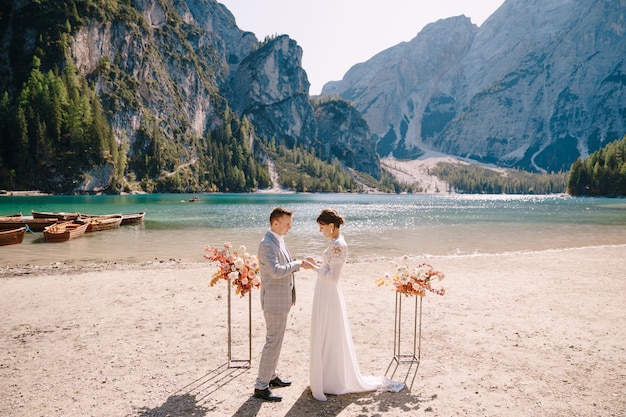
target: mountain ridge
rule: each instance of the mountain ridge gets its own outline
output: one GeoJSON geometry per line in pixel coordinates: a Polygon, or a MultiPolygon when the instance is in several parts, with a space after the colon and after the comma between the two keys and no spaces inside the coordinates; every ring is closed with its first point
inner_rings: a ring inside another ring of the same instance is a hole
{"type": "Polygon", "coordinates": [[[0,42],[0,91],[0,185],[5,186],[39,187],[57,192],[121,192],[140,189],[146,192],[250,191],[271,186],[267,157],[292,158],[276,164],[286,186],[299,190],[361,189],[345,176],[362,175],[398,191],[381,165],[381,159],[413,160],[433,151],[481,163],[549,172],[566,170],[571,160],[588,153],[625,129],[623,57],[608,52],[624,47],[624,0],[583,0],[585,8],[570,0],[523,1],[509,0],[479,27],[462,15],[428,24],[415,38],[381,52],[365,63],[356,64],[341,81],[326,84],[326,96],[310,97],[308,77],[301,64],[303,49],[287,35],[278,35],[259,41],[252,33],[239,29],[231,12],[214,0],[113,0],[103,3],[87,0],[37,1],[13,0],[0,6],[0,42]],[[522,35],[529,28],[512,25],[516,13],[523,13],[527,23],[541,26],[532,37],[522,35]],[[334,188],[323,176],[312,182],[312,177],[326,170],[338,176],[334,188]],[[568,50],[579,51],[572,59],[568,50]]]}
{"type": "Polygon", "coordinates": [[[396,45],[351,68],[341,81],[326,83],[321,93],[338,95],[352,102],[362,114],[376,138],[380,155],[414,158],[430,150],[498,165],[542,172],[566,171],[576,158],[583,157],[626,132],[626,117],[621,110],[626,98],[623,79],[624,55],[614,51],[626,51],[626,3],[622,0],[553,0],[541,1],[508,0],[478,28],[463,16],[444,19],[426,26],[413,40],[396,45]],[[447,61],[441,58],[444,51],[457,52],[447,61]],[[411,43],[422,47],[408,53],[411,43]]]}

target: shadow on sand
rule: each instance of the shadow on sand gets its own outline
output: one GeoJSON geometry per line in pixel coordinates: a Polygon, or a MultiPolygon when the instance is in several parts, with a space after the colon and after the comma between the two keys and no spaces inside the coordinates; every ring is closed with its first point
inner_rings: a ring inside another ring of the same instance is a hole
{"type": "Polygon", "coordinates": [[[172,416],[181,417],[200,417],[209,415],[210,409],[202,405],[205,399],[224,386],[233,381],[248,371],[248,368],[229,368],[227,362],[217,368],[208,372],[207,374],[197,379],[170,396],[164,404],[153,409],[143,408],[139,410],[138,417],[168,417],[172,416]]]}
{"type": "MultiPolygon", "coordinates": [[[[301,394],[297,400],[284,415],[284,417],[309,417],[314,416],[335,417],[339,415],[347,408],[357,406],[363,415],[376,415],[386,413],[398,413],[398,415],[409,415],[415,411],[423,408],[427,411],[433,411],[427,404],[436,398],[436,395],[424,397],[413,393],[406,388],[399,393],[389,392],[368,392],[338,395],[327,395],[328,400],[324,403],[314,399],[308,387],[301,394]]],[[[250,396],[231,417],[253,417],[258,414],[264,402],[250,396]]]]}
{"type": "MultiPolygon", "coordinates": [[[[314,399],[309,388],[305,389],[284,416],[289,417],[306,417],[320,415],[331,417],[337,416],[350,406],[355,406],[376,414],[390,412],[409,413],[426,406],[426,411],[430,411],[426,404],[435,399],[436,395],[426,397],[412,393],[410,386],[397,393],[389,392],[368,392],[338,395],[328,395],[328,401],[321,402],[314,399]]],[[[206,399],[212,394],[249,371],[249,368],[230,368],[224,364],[197,379],[170,396],[165,403],[152,409],[143,408],[138,411],[137,417],[201,417],[210,415],[216,410],[205,407],[206,399]]],[[[233,415],[233,417],[253,417],[257,415],[265,402],[250,396],[246,400],[233,415]]],[[[405,381],[414,375],[415,370],[409,367],[405,375],[405,381]]]]}

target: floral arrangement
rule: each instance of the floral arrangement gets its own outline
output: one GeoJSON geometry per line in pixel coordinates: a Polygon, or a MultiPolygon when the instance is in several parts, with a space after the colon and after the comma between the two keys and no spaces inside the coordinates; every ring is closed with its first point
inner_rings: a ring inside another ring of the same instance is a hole
{"type": "Polygon", "coordinates": [[[445,293],[445,289],[440,287],[436,288],[432,285],[434,281],[441,281],[445,276],[442,272],[434,270],[432,266],[426,263],[421,263],[416,267],[410,267],[408,264],[409,257],[404,255],[402,264],[396,265],[394,274],[386,273],[381,277],[375,280],[376,285],[380,287],[384,285],[393,284],[397,292],[405,294],[407,296],[413,295],[423,297],[429,292],[443,296],[445,293]]]}
{"type": "Polygon", "coordinates": [[[208,260],[219,263],[219,269],[213,276],[209,286],[213,286],[221,279],[230,281],[232,286],[236,287],[236,293],[242,297],[249,293],[253,288],[262,286],[259,277],[259,263],[257,257],[246,252],[246,247],[242,246],[236,251],[230,243],[226,242],[221,250],[212,246],[205,246],[205,253],[204,257],[208,260]]]}

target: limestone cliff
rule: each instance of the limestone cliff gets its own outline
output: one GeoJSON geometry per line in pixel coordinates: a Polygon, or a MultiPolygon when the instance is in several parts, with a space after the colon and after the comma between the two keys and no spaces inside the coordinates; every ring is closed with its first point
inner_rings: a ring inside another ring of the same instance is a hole
{"type": "Polygon", "coordinates": [[[327,101],[323,101],[315,105],[314,112],[318,128],[318,143],[315,147],[317,153],[325,159],[335,158],[343,162],[345,166],[367,173],[375,178],[380,178],[380,162],[372,141],[368,125],[357,110],[344,100],[335,99],[327,101]]]}
{"type": "Polygon", "coordinates": [[[296,143],[306,146],[310,145],[315,136],[316,128],[312,108],[308,101],[309,82],[301,64],[302,50],[295,41],[284,35],[266,41],[257,49],[249,54],[241,63],[233,75],[234,105],[239,113],[246,116],[254,124],[257,135],[270,139],[275,138],[278,142],[292,146],[296,143]]]}
{"type": "MultiPolygon", "coordinates": [[[[44,61],[44,71],[62,68],[71,60],[80,75],[89,80],[99,97],[123,157],[104,157],[80,178],[69,178],[64,182],[76,184],[74,191],[95,192],[109,188],[121,171],[126,179],[136,179],[153,188],[157,182],[165,190],[233,189],[231,185],[217,185],[210,172],[220,171],[222,176],[239,176],[242,170],[229,173],[209,152],[228,152],[241,162],[238,149],[250,146],[228,145],[233,149],[223,150],[224,140],[273,140],[280,146],[309,148],[320,143],[317,133],[319,118],[315,118],[308,94],[309,82],[301,64],[302,51],[295,41],[284,35],[258,41],[253,34],[239,29],[232,14],[216,0],[148,0],[112,1],[99,5],[91,1],[29,2],[22,0],[13,0],[0,6],[0,74],[5,74],[0,87],[16,97],[31,68],[32,57],[39,55],[44,61]],[[245,132],[231,131],[244,125],[245,132]],[[182,180],[177,178],[181,172],[187,173],[182,180]],[[234,119],[247,122],[231,124],[234,119]]],[[[377,171],[378,159],[375,153],[350,155],[347,166],[369,165],[372,173],[377,171]],[[361,163],[356,157],[368,159],[361,163]]],[[[3,165],[0,153],[0,178],[15,167],[3,165]]],[[[360,138],[369,144],[372,140],[368,136],[360,138]]],[[[243,188],[254,189],[254,183],[243,188]]]]}

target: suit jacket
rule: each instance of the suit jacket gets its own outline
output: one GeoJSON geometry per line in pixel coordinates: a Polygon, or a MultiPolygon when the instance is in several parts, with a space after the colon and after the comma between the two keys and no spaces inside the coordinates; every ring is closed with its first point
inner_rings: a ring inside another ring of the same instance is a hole
{"type": "Polygon", "coordinates": [[[279,240],[269,231],[268,231],[259,245],[258,256],[260,265],[261,287],[260,295],[261,299],[261,307],[264,311],[271,312],[288,312],[291,307],[295,302],[295,290],[294,273],[300,269],[301,261],[292,261],[291,257],[287,249],[281,249],[279,240]]]}

